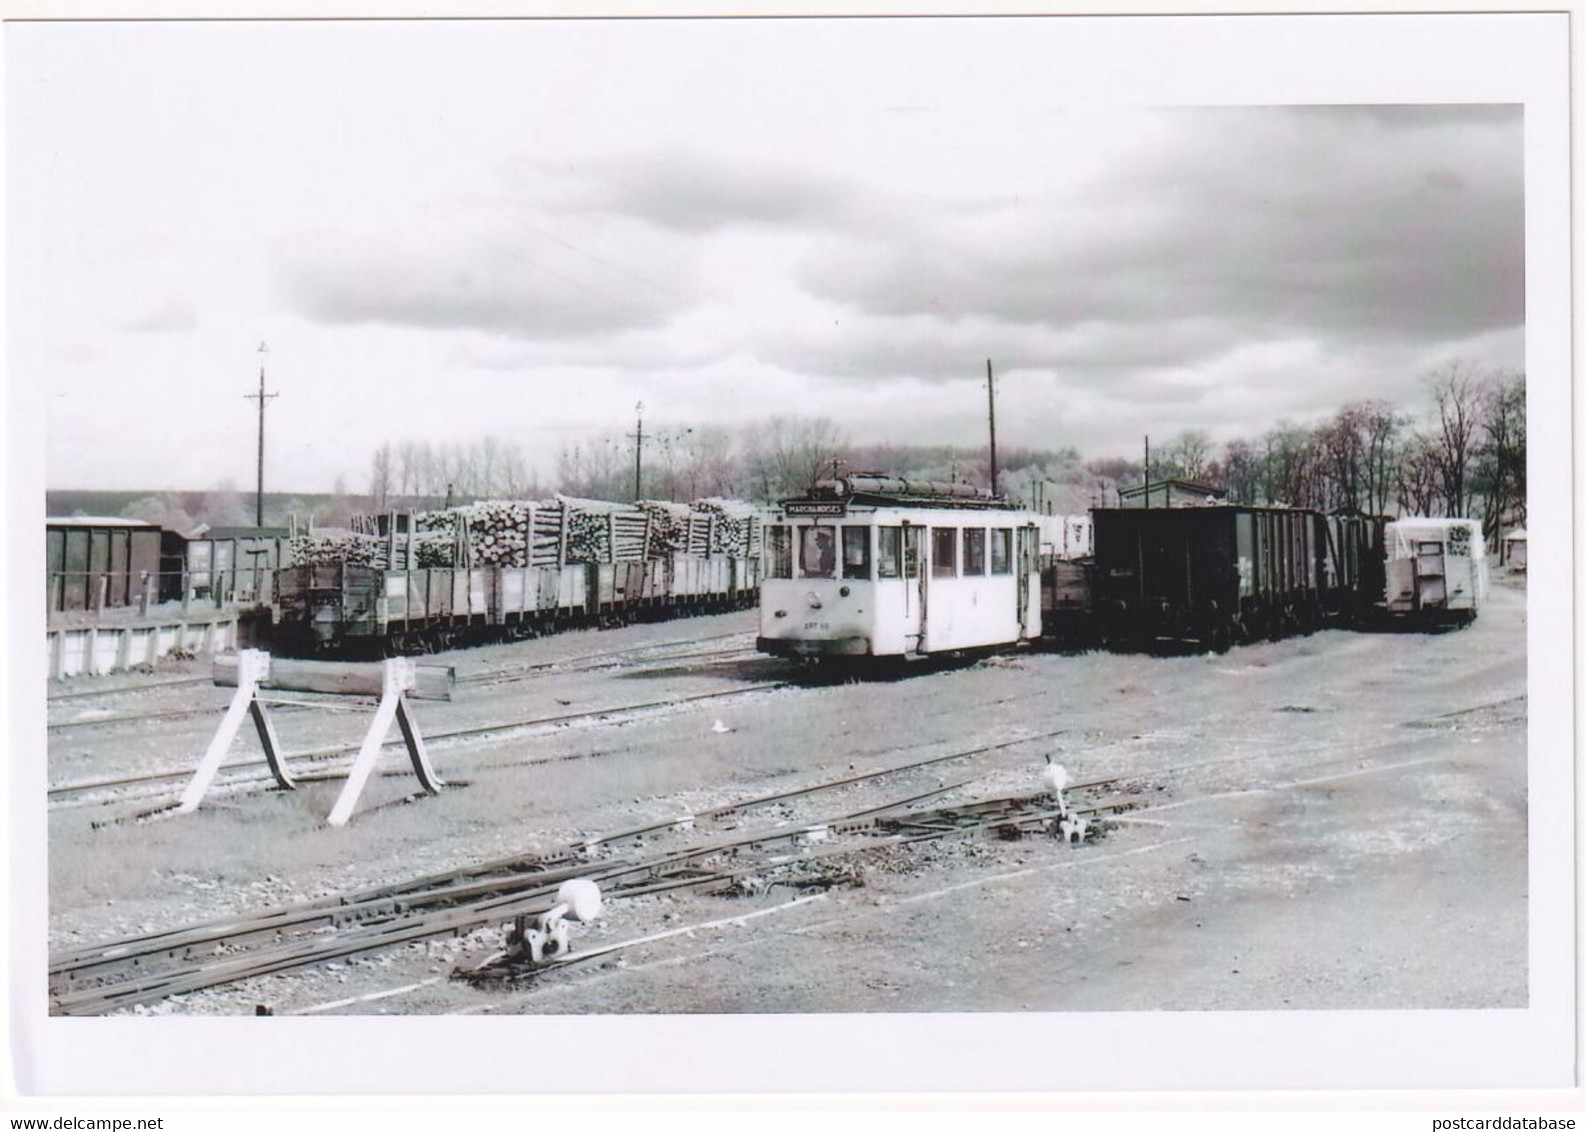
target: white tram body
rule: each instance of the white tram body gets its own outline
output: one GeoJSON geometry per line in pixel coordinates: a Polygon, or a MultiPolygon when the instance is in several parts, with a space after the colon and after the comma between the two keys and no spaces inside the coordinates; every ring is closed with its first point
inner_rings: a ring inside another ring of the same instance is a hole
{"type": "Polygon", "coordinates": [[[1462,620],[1474,617],[1487,595],[1489,576],[1481,523],[1474,519],[1406,517],[1387,523],[1384,532],[1386,609],[1392,614],[1429,619],[1448,618],[1462,620]]]}
{"type": "Polygon", "coordinates": [[[758,646],[761,652],[796,658],[844,657],[909,658],[1009,645],[1041,635],[1037,525],[1033,514],[1013,509],[974,487],[869,476],[852,476],[816,484],[806,497],[781,502],[766,525],[758,646]]]}

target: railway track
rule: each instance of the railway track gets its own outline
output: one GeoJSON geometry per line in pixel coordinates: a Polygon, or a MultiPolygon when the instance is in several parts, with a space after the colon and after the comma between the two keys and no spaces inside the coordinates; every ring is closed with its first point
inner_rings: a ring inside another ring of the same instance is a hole
{"type": "MultiPolygon", "coordinates": [[[[730,659],[757,656],[752,647],[709,645],[701,651],[697,646],[725,638],[746,637],[745,633],[733,633],[681,642],[665,642],[504,669],[482,671],[458,677],[455,683],[468,687],[489,688],[515,683],[549,674],[592,672],[619,668],[635,671],[680,664],[704,666],[730,659]],[[641,653],[677,649],[659,656],[635,657],[641,653]]],[[[145,712],[69,719],[47,723],[48,732],[136,723],[216,716],[226,711],[225,703],[145,712]]],[[[349,710],[348,698],[326,695],[323,700],[260,697],[277,710],[349,710]]],[[[99,693],[73,693],[68,696],[92,696],[119,692],[212,683],[210,677],[197,677],[99,693]]]]}
{"type": "Polygon", "coordinates": [[[460,935],[550,908],[560,882],[575,876],[596,880],[609,900],[676,890],[726,886],[751,873],[797,865],[806,869],[877,848],[972,834],[1008,824],[1025,827],[1054,819],[1058,812],[1052,799],[1039,796],[1001,798],[888,817],[930,795],[914,795],[801,826],[783,825],[682,847],[648,857],[610,856],[591,861],[591,854],[672,828],[691,831],[697,821],[717,819],[799,795],[840,788],[867,775],[741,802],[683,821],[626,830],[548,853],[509,858],[356,893],[276,908],[263,913],[142,936],[59,955],[49,965],[53,1013],[102,1014],[216,986],[444,935],[460,935]],[[800,853],[770,852],[797,843],[817,844],[837,840],[800,853]]]}
{"type": "MultiPolygon", "coordinates": [[[[582,723],[619,724],[699,703],[738,699],[796,686],[792,681],[769,681],[738,688],[659,699],[596,709],[507,721],[425,733],[425,743],[432,748],[548,727],[564,727],[582,723]]],[[[110,778],[64,783],[48,788],[48,798],[52,805],[91,793],[184,781],[192,776],[192,767],[110,778]]],[[[358,752],[360,743],[348,743],[294,752],[286,760],[291,768],[305,767],[305,774],[322,774],[337,767],[328,761],[358,752]]],[[[226,764],[222,769],[229,773],[220,785],[274,784],[264,759],[252,759],[226,764]],[[251,772],[239,776],[237,770],[251,772]]],[[[400,746],[401,739],[392,739],[386,746],[400,746]]]]}
{"type": "Polygon", "coordinates": [[[212,683],[211,676],[196,676],[158,681],[151,681],[100,689],[68,691],[53,693],[46,696],[46,703],[89,698],[95,698],[148,691],[155,691],[166,688],[212,683]]]}
{"type": "MultiPolygon", "coordinates": [[[[1064,732],[1051,730],[732,802],[691,814],[602,835],[544,853],[514,856],[353,893],[283,906],[265,912],[142,936],[59,955],[49,966],[53,1009],[64,1014],[100,1014],[199,990],[445,935],[462,935],[549,908],[560,882],[576,875],[593,879],[615,901],[669,890],[727,888],[751,874],[795,873],[794,888],[841,883],[831,871],[856,854],[943,838],[1021,832],[1049,826],[1060,815],[1050,795],[1020,794],[920,809],[921,804],[972,784],[976,779],[953,782],[811,822],[787,823],[711,839],[642,857],[616,854],[616,849],[675,834],[687,836],[759,809],[1054,738],[1064,732]]],[[[1370,757],[1403,741],[1400,735],[1327,759],[1283,762],[1283,777],[1259,776],[1239,788],[1156,800],[1146,787],[1246,761],[1272,756],[1272,749],[1094,778],[1068,786],[1074,815],[1152,821],[1151,814],[1202,801],[1256,794],[1417,765],[1436,758],[1371,764],[1370,757]],[[1350,763],[1343,775],[1303,776],[1350,763]]],[[[1445,723],[1516,702],[1513,697],[1432,717],[1445,723]]],[[[614,950],[609,946],[566,956],[573,963],[614,950]]],[[[1306,752],[1336,754],[1337,747],[1323,745],[1306,752]]]]}

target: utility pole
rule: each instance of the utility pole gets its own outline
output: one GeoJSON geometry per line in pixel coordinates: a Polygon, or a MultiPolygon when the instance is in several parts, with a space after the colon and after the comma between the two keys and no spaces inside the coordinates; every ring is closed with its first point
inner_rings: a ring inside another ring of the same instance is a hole
{"type": "Polygon", "coordinates": [[[244,395],[245,399],[256,400],[258,404],[257,476],[256,495],[256,527],[263,527],[264,428],[266,402],[277,397],[277,393],[266,393],[264,356],[268,353],[267,345],[261,340],[257,353],[261,354],[259,376],[259,389],[257,394],[244,395]]]}
{"type": "Polygon", "coordinates": [[[642,454],[644,439],[642,419],[643,402],[639,401],[636,406],[636,433],[628,434],[630,439],[634,440],[634,499],[636,503],[641,497],[642,489],[642,454]]]}
{"type": "Polygon", "coordinates": [[[991,359],[988,358],[986,364],[988,399],[988,411],[990,442],[990,490],[994,498],[998,493],[998,471],[995,422],[995,394],[994,377],[991,359]]]}
{"type": "Polygon", "coordinates": [[[1149,435],[1147,434],[1144,441],[1145,450],[1144,455],[1144,478],[1145,494],[1144,507],[1148,509],[1150,505],[1150,454],[1149,435]]]}

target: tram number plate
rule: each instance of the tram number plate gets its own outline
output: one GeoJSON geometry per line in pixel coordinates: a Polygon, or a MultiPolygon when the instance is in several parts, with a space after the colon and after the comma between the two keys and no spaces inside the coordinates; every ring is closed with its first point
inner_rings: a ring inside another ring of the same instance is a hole
{"type": "Polygon", "coordinates": [[[830,630],[830,623],[822,621],[806,621],[803,625],[803,630],[830,630]]]}

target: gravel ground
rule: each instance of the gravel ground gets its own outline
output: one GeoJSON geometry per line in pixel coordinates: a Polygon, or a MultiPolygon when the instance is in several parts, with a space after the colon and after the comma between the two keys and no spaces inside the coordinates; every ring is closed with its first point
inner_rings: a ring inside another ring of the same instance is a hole
{"type": "MultiPolygon", "coordinates": [[[[691,834],[658,834],[634,852],[834,816],[962,782],[925,806],[1033,791],[1048,753],[1078,780],[1138,775],[1091,795],[1130,798],[1139,807],[1075,848],[1048,837],[966,840],[868,852],[839,886],[817,892],[770,872],[745,896],[680,893],[612,902],[600,922],[578,930],[578,949],[706,924],[511,987],[480,989],[446,978],[458,961],[475,961],[502,945],[499,928],[199,993],[152,1008],[159,1013],[252,1013],[254,1008],[377,1013],[1225,1009],[1521,1006],[1526,1003],[1525,603],[1523,590],[1505,579],[1471,629],[1435,635],[1329,632],[1207,656],[1018,653],[893,681],[758,688],[792,675],[782,664],[745,654],[752,613],[565,636],[448,655],[461,676],[568,660],[516,684],[460,685],[454,702],[417,705],[426,731],[597,710],[709,692],[745,693],[665,710],[532,728],[433,749],[438,771],[460,786],[406,805],[416,785],[392,750],[348,828],[322,825],[341,783],[313,782],[294,792],[229,791],[186,818],[130,821],[150,800],[99,794],[50,812],[51,944],[64,948],[559,845],[745,798],[994,743],[1023,743],[750,812],[691,834]],[[632,646],[639,651],[594,668],[589,656],[632,646]]],[[[212,705],[214,716],[65,729],[50,734],[51,783],[193,765],[228,694],[202,684],[51,704],[51,720],[212,705]]],[[[276,725],[289,752],[358,739],[357,714],[283,711],[276,725]]],[[[232,757],[256,757],[249,735],[232,757]]]]}

